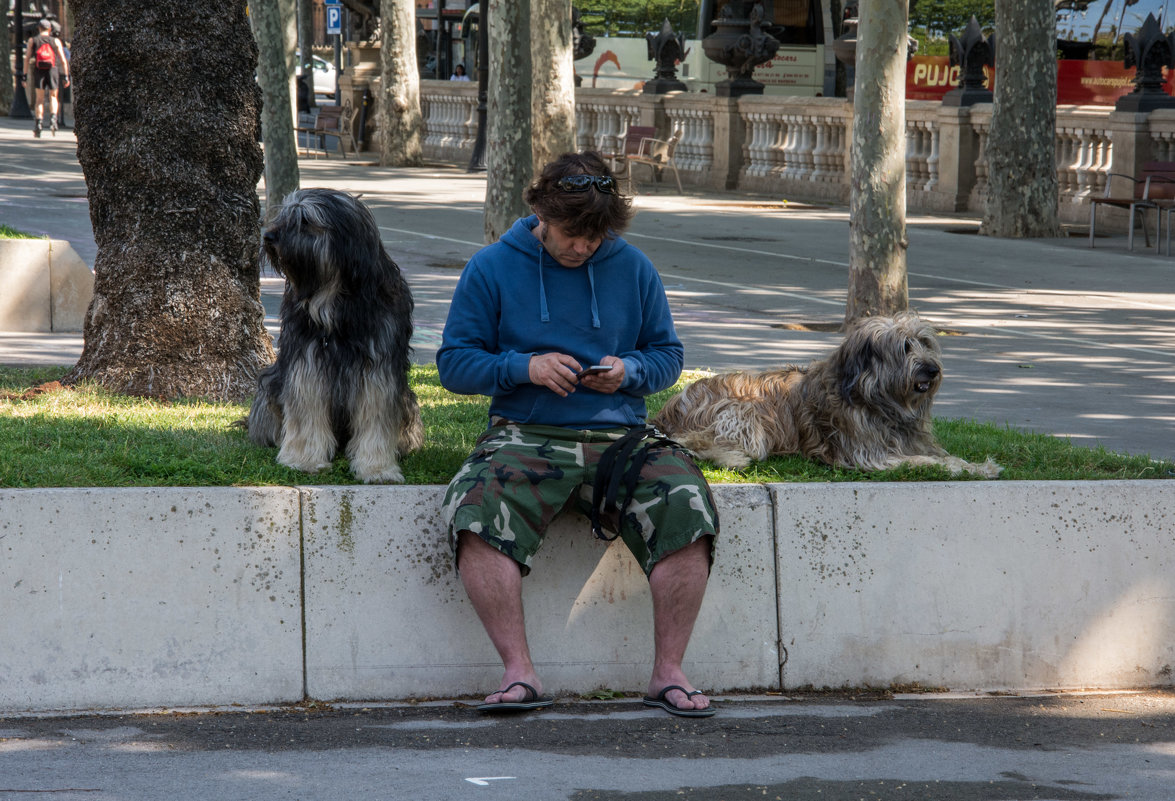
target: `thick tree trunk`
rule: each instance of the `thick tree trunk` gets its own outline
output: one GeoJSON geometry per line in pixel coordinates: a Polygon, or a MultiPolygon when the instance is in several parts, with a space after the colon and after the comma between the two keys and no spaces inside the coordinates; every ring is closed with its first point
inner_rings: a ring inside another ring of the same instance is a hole
{"type": "Polygon", "coordinates": [[[253,78],[257,52],[242,0],[189,0],[185,3],[145,4],[128,0],[76,0],[72,74],[77,84],[76,128],[79,158],[86,179],[92,224],[97,247],[94,294],[85,323],[83,352],[68,381],[90,378],[115,391],[148,396],[205,396],[220,399],[243,399],[254,392],[256,371],[274,358],[259,296],[259,207],[256,188],[263,166],[258,143],[260,92],[253,78]]]}
{"type": "Polygon", "coordinates": [[[266,210],[275,209],[288,194],[298,188],[300,180],[297,159],[297,145],[294,128],[296,121],[296,93],[294,79],[294,43],[296,39],[296,20],[293,0],[254,0],[250,5],[250,16],[259,51],[257,74],[263,95],[262,118],[266,198],[266,210]]]}
{"type": "Polygon", "coordinates": [[[993,115],[986,151],[988,160],[988,193],[981,233],[990,236],[1023,238],[1059,236],[1058,189],[1055,160],[1056,84],[1057,73],[1054,5],[1050,0],[1001,0],[996,5],[997,47],[993,115]]]}
{"type": "Polygon", "coordinates": [[[533,61],[532,115],[533,119],[532,158],[535,171],[564,153],[576,151],[574,64],[572,47],[571,0],[531,0],[531,50],[533,61]]]}
{"type": "Polygon", "coordinates": [[[851,151],[850,225],[850,269],[845,324],[867,316],[889,315],[907,309],[905,161],[906,146],[904,89],[907,53],[907,3],[903,0],[876,0],[861,3],[856,49],[854,110],[851,151]]]}
{"type": "Polygon", "coordinates": [[[489,8],[489,49],[488,126],[486,156],[487,180],[485,207],[485,240],[494,243],[510,226],[514,220],[529,213],[522,196],[533,175],[530,83],[517,77],[533,75],[530,45],[530,0],[486,0],[489,8]]]}
{"type": "Polygon", "coordinates": [[[382,131],[381,166],[417,166],[423,163],[423,134],[424,126],[420,98],[419,73],[417,64],[415,6],[412,0],[384,0],[381,13],[382,37],[381,53],[382,101],[378,105],[382,131]]]}

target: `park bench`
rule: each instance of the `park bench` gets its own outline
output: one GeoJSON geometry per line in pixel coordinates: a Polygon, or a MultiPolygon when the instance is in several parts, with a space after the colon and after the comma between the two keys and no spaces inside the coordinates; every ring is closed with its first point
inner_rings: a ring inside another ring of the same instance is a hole
{"type": "Polygon", "coordinates": [[[337,137],[339,151],[345,160],[347,156],[344,134],[351,126],[343,126],[343,116],[344,108],[338,105],[320,106],[313,125],[304,126],[300,125],[295,128],[296,134],[304,134],[308,136],[307,151],[313,149],[316,157],[319,150],[329,158],[329,150],[327,144],[327,136],[337,137]]]}
{"type": "Polygon", "coordinates": [[[1175,162],[1152,161],[1144,163],[1138,177],[1117,173],[1108,173],[1106,177],[1106,188],[1103,196],[1090,198],[1090,248],[1094,247],[1097,211],[1100,205],[1127,209],[1129,213],[1128,248],[1133,251],[1134,230],[1136,226],[1136,213],[1141,211],[1141,220],[1146,246],[1150,247],[1149,232],[1147,226],[1147,215],[1150,209],[1156,210],[1156,250],[1159,245],[1163,215],[1167,216],[1167,252],[1170,253],[1170,213],[1175,207],[1175,162]],[[1117,194],[1112,191],[1115,178],[1129,182],[1133,190],[1128,194],[1117,194]]]}

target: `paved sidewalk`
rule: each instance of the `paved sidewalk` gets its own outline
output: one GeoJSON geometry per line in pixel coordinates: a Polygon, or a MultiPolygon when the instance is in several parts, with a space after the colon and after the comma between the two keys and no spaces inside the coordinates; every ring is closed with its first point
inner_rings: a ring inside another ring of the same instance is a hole
{"type": "MultiPolygon", "coordinates": [[[[976,236],[978,221],[970,216],[910,216],[908,264],[911,305],[943,330],[946,379],[935,406],[937,416],[972,418],[1071,438],[1075,443],[1175,459],[1175,260],[1142,247],[1129,253],[1124,233],[1101,239],[1092,251],[1083,235],[1054,240],[999,240],[976,236]]],[[[840,338],[827,330],[843,319],[848,267],[848,209],[727,193],[676,192],[643,184],[629,240],[647,252],[663,275],[691,368],[740,369],[807,361],[828,352],[840,338]]],[[[301,163],[302,186],[327,186],[361,193],[379,221],[388,249],[407,275],[416,299],[416,360],[432,362],[452,290],[464,261],[481,245],[484,178],[447,165],[407,170],[377,167],[372,162],[304,159],[301,163]]],[[[0,223],[69,240],[85,262],[92,264],[96,253],[72,131],[34,141],[24,121],[0,119],[0,223]]],[[[81,334],[29,335],[0,332],[0,364],[72,363],[81,351],[81,334]]],[[[262,290],[273,330],[281,280],[265,279],[262,290]]]]}

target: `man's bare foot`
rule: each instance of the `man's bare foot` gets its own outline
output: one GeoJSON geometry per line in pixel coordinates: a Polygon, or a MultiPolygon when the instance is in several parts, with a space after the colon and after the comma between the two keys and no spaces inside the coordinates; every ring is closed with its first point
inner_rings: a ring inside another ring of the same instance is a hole
{"type": "Polygon", "coordinates": [[[542,695],[539,683],[536,678],[533,683],[521,681],[510,682],[500,690],[490,694],[486,697],[485,702],[477,707],[478,712],[489,712],[522,711],[547,707],[555,703],[552,697],[542,695]]]}

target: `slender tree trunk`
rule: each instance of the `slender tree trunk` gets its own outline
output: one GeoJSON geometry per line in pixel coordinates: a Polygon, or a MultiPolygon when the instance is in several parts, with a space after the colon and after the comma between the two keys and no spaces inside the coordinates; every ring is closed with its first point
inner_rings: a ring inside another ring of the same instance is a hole
{"type": "Polygon", "coordinates": [[[536,172],[563,153],[576,151],[574,67],[570,0],[531,0],[531,51],[533,55],[532,115],[533,119],[532,160],[536,172]]]}
{"type": "Polygon", "coordinates": [[[297,159],[297,145],[294,128],[296,121],[296,90],[294,80],[294,43],[296,39],[294,0],[254,0],[250,4],[250,16],[259,52],[257,75],[263,93],[262,126],[265,149],[265,181],[267,210],[276,208],[288,194],[298,188],[300,180],[297,159]]]}
{"type": "Polygon", "coordinates": [[[256,187],[263,168],[258,141],[260,94],[253,77],[257,54],[243,0],[189,0],[184,3],[143,3],[130,0],[76,0],[72,74],[77,86],[76,133],[97,247],[94,294],[85,322],[83,354],[66,380],[90,378],[115,391],[148,396],[205,396],[220,399],[243,399],[254,392],[256,371],[274,358],[259,296],[259,212],[256,187]]]}
{"type": "Polygon", "coordinates": [[[1055,159],[1056,87],[1057,73],[1054,5],[1050,0],[1000,0],[996,5],[997,47],[993,115],[986,151],[988,160],[988,193],[981,233],[990,236],[1022,238],[1059,236],[1058,189],[1055,159]]]}
{"type": "Polygon", "coordinates": [[[381,53],[382,97],[378,110],[381,120],[382,139],[381,146],[381,166],[417,166],[423,163],[423,135],[424,127],[420,96],[419,71],[417,62],[415,6],[412,0],[383,0],[381,15],[382,35],[381,53]]]}
{"type": "Polygon", "coordinates": [[[533,75],[530,45],[530,0],[484,0],[489,6],[489,35],[490,69],[488,96],[488,126],[486,155],[487,183],[485,206],[485,240],[493,243],[511,226],[514,220],[529,213],[522,196],[533,175],[530,82],[517,77],[533,75]]]}
{"type": "MultiPolygon", "coordinates": [[[[9,31],[7,25],[0,25],[0,115],[8,116],[14,96],[15,76],[13,70],[13,40],[14,32],[9,31]]],[[[7,0],[3,0],[3,8],[7,11],[10,4],[7,0]]]]}
{"type": "Polygon", "coordinates": [[[854,110],[851,152],[850,223],[850,269],[845,324],[866,316],[889,315],[907,309],[905,158],[906,147],[904,86],[907,54],[907,4],[905,0],[873,0],[861,3],[856,49],[854,110]]]}
{"type": "Polygon", "coordinates": [[[308,107],[313,109],[316,105],[314,83],[313,54],[313,25],[312,0],[296,0],[297,8],[297,26],[298,34],[297,38],[301,63],[301,73],[308,89],[308,107]]]}

